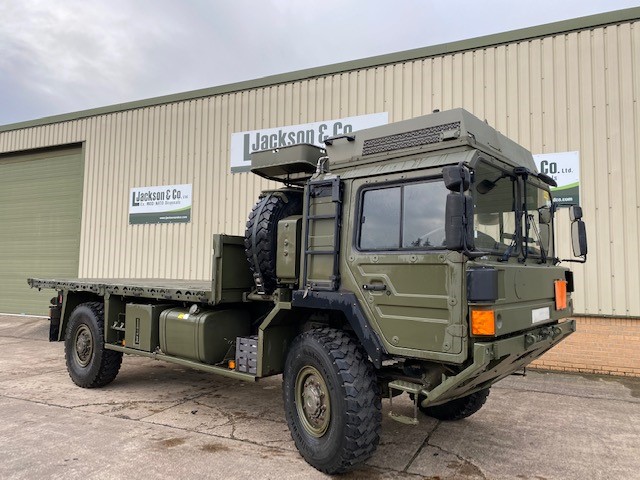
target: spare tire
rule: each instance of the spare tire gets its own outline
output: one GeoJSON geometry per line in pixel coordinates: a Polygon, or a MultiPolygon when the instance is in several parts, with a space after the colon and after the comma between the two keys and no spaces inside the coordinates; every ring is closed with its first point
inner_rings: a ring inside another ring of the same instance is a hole
{"type": "Polygon", "coordinates": [[[259,294],[271,294],[277,286],[276,265],[277,235],[277,226],[279,221],[291,215],[300,215],[302,211],[302,190],[278,190],[262,194],[250,214],[246,225],[245,238],[245,251],[259,294]]]}

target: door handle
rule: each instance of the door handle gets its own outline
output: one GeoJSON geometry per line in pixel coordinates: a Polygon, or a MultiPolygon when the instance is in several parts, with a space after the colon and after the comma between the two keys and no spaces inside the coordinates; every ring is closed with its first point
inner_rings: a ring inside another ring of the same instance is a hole
{"type": "Polygon", "coordinates": [[[365,284],[363,285],[363,289],[369,291],[383,291],[387,288],[385,284],[377,283],[375,284],[365,284]]]}

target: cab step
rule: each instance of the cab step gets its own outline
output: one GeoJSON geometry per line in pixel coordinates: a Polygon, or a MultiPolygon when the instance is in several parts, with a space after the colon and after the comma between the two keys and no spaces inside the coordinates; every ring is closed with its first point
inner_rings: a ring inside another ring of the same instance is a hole
{"type": "Polygon", "coordinates": [[[389,417],[402,424],[415,425],[419,424],[418,418],[418,408],[419,394],[423,388],[423,385],[411,382],[400,380],[396,380],[388,383],[390,406],[389,417]],[[413,399],[414,407],[414,415],[412,419],[411,417],[393,412],[393,390],[409,393],[413,399]]]}

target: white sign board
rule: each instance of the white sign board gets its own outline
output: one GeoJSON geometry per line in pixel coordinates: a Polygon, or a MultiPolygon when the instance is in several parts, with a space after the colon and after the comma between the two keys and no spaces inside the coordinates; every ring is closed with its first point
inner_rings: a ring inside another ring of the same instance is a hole
{"type": "Polygon", "coordinates": [[[552,153],[533,155],[538,171],[551,177],[557,182],[558,186],[551,188],[554,201],[564,206],[573,205],[579,205],[579,177],[580,162],[578,150],[570,152],[552,153]]]}
{"type": "Polygon", "coordinates": [[[269,150],[291,145],[305,143],[312,144],[324,148],[323,142],[328,138],[348,134],[355,131],[382,125],[388,123],[388,112],[364,115],[311,123],[265,129],[239,132],[233,133],[231,137],[231,172],[249,171],[251,164],[250,154],[256,151],[269,150]]]}
{"type": "Polygon", "coordinates": [[[129,224],[168,223],[188,223],[191,219],[192,197],[192,184],[173,185],[144,187],[135,187],[130,189],[129,204],[129,224]]]}

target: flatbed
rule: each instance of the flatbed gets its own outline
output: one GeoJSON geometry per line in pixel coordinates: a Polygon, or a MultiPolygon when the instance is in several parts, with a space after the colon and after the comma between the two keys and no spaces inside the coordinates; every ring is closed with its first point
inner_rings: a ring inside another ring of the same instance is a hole
{"type": "Polygon", "coordinates": [[[251,289],[253,282],[248,268],[238,268],[238,265],[247,265],[244,249],[244,237],[220,234],[213,235],[212,280],[153,279],[59,278],[49,279],[29,278],[28,283],[32,288],[51,289],[61,292],[71,291],[92,293],[100,297],[117,296],[150,299],[164,301],[191,302],[212,305],[242,302],[244,294],[251,289]]]}
{"type": "Polygon", "coordinates": [[[53,289],[59,291],[80,291],[91,292],[101,296],[110,295],[120,295],[130,297],[141,297],[162,300],[183,301],[205,303],[212,303],[212,281],[161,279],[105,279],[99,278],[47,279],[31,278],[27,281],[31,287],[42,289],[53,289]]]}

